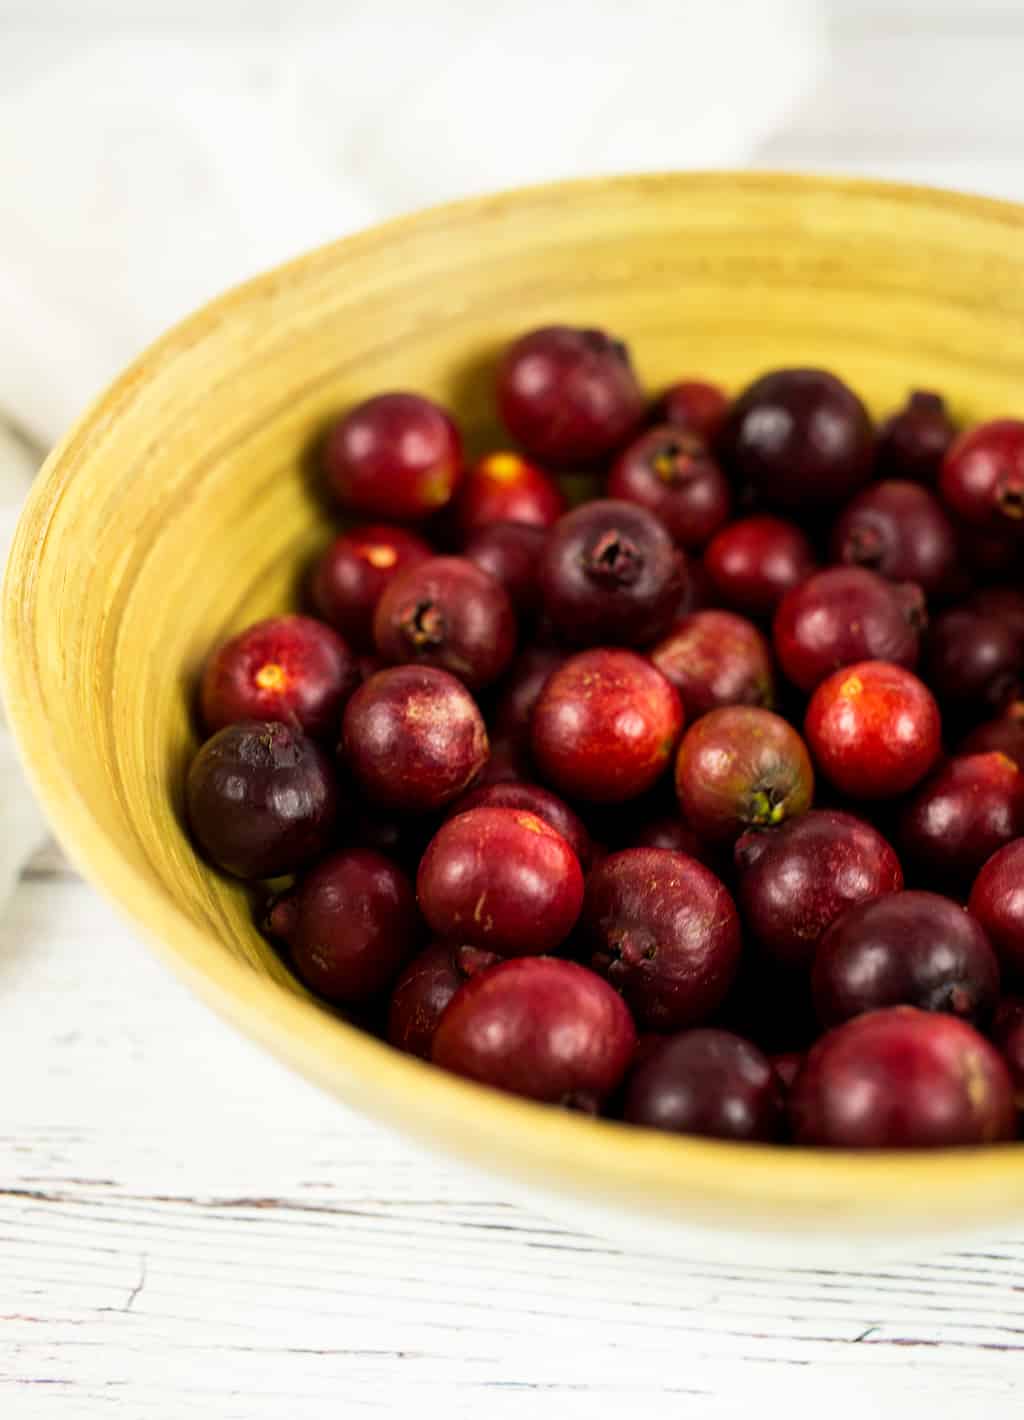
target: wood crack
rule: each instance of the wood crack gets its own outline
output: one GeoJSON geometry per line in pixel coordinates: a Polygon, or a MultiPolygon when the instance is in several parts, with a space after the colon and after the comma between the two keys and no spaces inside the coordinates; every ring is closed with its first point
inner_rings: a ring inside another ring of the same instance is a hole
{"type": "Polygon", "coordinates": [[[126,1313],[130,1312],[135,1302],[146,1285],[147,1277],[147,1257],[144,1253],[140,1258],[140,1274],[137,1282],[130,1292],[122,1311],[126,1313]]]}

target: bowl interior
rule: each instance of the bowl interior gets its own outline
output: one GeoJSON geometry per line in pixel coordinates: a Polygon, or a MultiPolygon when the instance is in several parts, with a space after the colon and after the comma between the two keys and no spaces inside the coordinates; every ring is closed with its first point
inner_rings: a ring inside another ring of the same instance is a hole
{"type": "Polygon", "coordinates": [[[642,1200],[652,1216],[786,1226],[904,1226],[920,1202],[899,1202],[898,1177],[911,1193],[927,1187],[933,1215],[957,1222],[1010,1211],[1024,1192],[1017,1149],[911,1159],[846,1159],[627,1133],[496,1097],[388,1052],[311,1002],[252,926],[248,893],[202,865],[181,828],[181,784],[193,740],[190,702],[197,669],[210,644],[249,621],[293,603],[298,571],[331,532],[316,482],[316,445],[329,421],[354,401],[385,388],[417,388],[456,408],[473,447],[494,437],[490,371],[501,344],[525,327],[557,321],[603,325],[624,336],[650,389],[687,373],[705,373],[733,387],[774,364],[824,364],[848,378],[878,413],[902,400],[909,386],[942,389],[963,419],[1021,409],[1024,393],[1024,222],[1016,208],[913,189],[771,176],[675,175],[549,186],[428,211],[315,252],[227,295],[161,339],[97,402],[50,459],[21,522],[6,582],[4,653],[8,709],[32,776],[69,850],[216,1005],[294,1064],[356,1104],[472,1161],[602,1204],[642,1200]]]}

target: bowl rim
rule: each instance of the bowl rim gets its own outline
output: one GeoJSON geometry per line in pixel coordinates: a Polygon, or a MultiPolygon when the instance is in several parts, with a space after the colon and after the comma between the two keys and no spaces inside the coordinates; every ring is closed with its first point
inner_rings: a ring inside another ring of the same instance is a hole
{"type": "Polygon", "coordinates": [[[60,743],[38,712],[31,671],[41,622],[23,615],[54,511],[74,475],[77,452],[162,368],[253,296],[322,262],[336,263],[368,244],[409,235],[440,220],[468,222],[503,205],[529,203],[569,189],[575,196],[670,187],[690,195],[726,184],[740,190],[895,201],[982,219],[1024,232],[1024,206],[912,184],[768,171],[722,171],[581,178],[510,189],[431,206],[327,243],[235,286],[172,327],[137,357],[85,411],[47,458],[37,475],[16,529],[4,579],[0,685],[21,763],[53,829],[72,861],[204,1002],[294,1069],[360,1111],[476,1168],[580,1201],[695,1225],[808,1230],[902,1231],[922,1224],[951,1226],[1010,1220],[1024,1203],[1024,1146],[867,1153],[737,1143],[671,1135],[563,1113],[461,1080],[392,1048],[235,958],[120,855],[63,768],[60,743]]]}

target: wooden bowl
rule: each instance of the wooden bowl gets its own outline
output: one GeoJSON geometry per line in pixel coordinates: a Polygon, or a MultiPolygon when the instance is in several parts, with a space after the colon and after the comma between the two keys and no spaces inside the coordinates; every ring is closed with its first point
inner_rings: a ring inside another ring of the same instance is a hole
{"type": "Polygon", "coordinates": [[[47,462],[21,519],[6,578],[3,653],[7,709],[34,784],[68,853],[212,1006],[291,1065],[351,1105],[584,1223],[667,1246],[783,1252],[1006,1225],[1024,1209],[1024,1154],[1019,1146],[910,1155],[845,1155],[672,1137],[567,1115],[485,1091],[393,1051],[310,1000],[252,926],[246,891],[202,865],[181,827],[183,771],[194,743],[189,703],[198,666],[211,643],[294,600],[298,568],[326,537],[312,453],[326,425],[355,400],[395,386],[421,390],[456,408],[474,445],[492,430],[491,368],[498,348],[523,328],[555,321],[607,326],[627,339],[648,387],[699,372],[736,387],[772,365],[819,364],[839,371],[881,412],[900,402],[911,385],[945,391],[963,419],[1020,411],[1024,394],[1024,211],[1006,205],[904,186],[755,174],[652,175],[546,186],[425,211],[319,250],[230,292],[177,327],[137,360],[79,422],[47,462]]]}

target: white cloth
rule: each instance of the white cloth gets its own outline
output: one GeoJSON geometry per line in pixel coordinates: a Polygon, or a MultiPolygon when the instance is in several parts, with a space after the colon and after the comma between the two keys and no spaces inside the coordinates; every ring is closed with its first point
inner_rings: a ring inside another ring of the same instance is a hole
{"type": "MultiPolygon", "coordinates": [[[[744,163],[808,90],[819,70],[821,9],[811,0],[691,0],[526,0],[516,7],[463,0],[367,0],[363,3],[255,0],[244,6],[183,3],[174,22],[152,20],[146,6],[122,7],[107,1],[87,7],[88,27],[69,9],[51,23],[64,43],[18,45],[18,32],[5,23],[0,82],[0,408],[46,447],[130,357],[168,324],[219,290],[298,251],[402,209],[474,191],[571,174],[744,163]]],[[[4,857],[18,861],[33,834],[6,746],[0,746],[4,857]]],[[[12,439],[0,452],[0,522],[8,522],[25,491],[25,458],[12,439]]],[[[10,875],[0,860],[0,894],[10,875]]]]}

